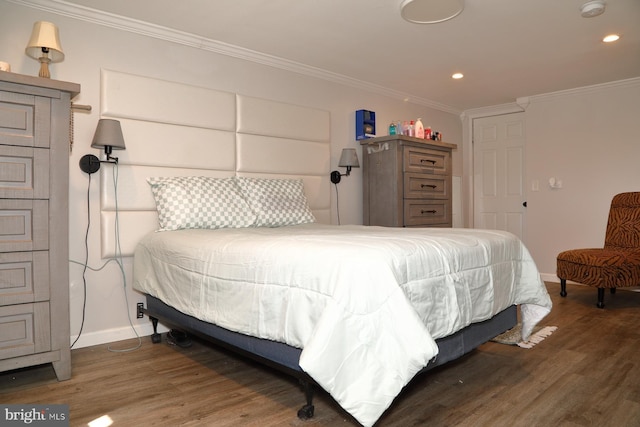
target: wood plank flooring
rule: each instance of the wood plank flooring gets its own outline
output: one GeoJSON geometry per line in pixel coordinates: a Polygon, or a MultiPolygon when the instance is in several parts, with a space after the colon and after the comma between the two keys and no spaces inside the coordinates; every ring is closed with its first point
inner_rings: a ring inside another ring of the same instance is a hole
{"type": "MultiPolygon", "coordinates": [[[[559,327],[553,335],[530,350],[488,342],[466,357],[413,379],[375,427],[439,426],[640,426],[640,293],[619,290],[615,295],[605,294],[605,310],[596,309],[596,289],[568,284],[568,298],[559,298],[559,283],[547,283],[554,305],[552,312],[542,323],[559,327]]],[[[304,403],[304,394],[294,379],[199,341],[187,350],[163,344],[153,345],[147,336],[139,350],[127,353],[109,352],[106,345],[72,350],[73,378],[59,383],[50,365],[0,373],[0,403],[70,404],[71,426],[82,426],[106,414],[119,426],[355,426],[359,425],[323,392],[314,398],[316,416],[311,420],[301,422],[295,414],[304,403]]],[[[132,345],[132,340],[110,345],[121,349],[132,345]]]]}

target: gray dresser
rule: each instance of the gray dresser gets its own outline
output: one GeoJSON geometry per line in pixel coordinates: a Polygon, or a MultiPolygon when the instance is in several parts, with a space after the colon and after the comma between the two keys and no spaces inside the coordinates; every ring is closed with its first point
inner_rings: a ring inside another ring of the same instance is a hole
{"type": "Polygon", "coordinates": [[[433,141],[404,136],[387,136],[361,140],[363,163],[363,225],[406,227],[452,227],[452,195],[451,154],[456,145],[438,141],[433,141]]]}
{"type": "Polygon", "coordinates": [[[70,379],[71,373],[69,312],[68,179],[70,132],[69,124],[71,99],[79,93],[81,87],[76,84],[0,71],[0,372],[38,364],[52,363],[58,380],[70,379]]]}

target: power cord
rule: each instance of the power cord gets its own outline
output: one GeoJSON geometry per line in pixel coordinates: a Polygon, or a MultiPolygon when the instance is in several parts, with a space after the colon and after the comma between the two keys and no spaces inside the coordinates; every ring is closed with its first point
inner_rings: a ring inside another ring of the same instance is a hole
{"type": "Polygon", "coordinates": [[[80,328],[78,335],[70,347],[72,349],[79,339],[82,333],[85,321],[86,305],[87,292],[86,271],[88,267],[88,258],[89,254],[88,245],[88,238],[90,227],[91,220],[90,213],[90,198],[91,178],[91,174],[89,174],[89,177],[87,189],[87,226],[85,236],[85,259],[84,266],[82,274],[83,284],[83,297],[82,318],[80,328]]]}
{"type": "Polygon", "coordinates": [[[107,349],[112,352],[127,352],[139,349],[142,345],[142,341],[133,324],[129,307],[129,301],[127,293],[127,281],[122,259],[122,253],[120,241],[119,224],[118,188],[118,177],[119,173],[118,164],[117,161],[114,165],[113,182],[114,186],[115,214],[115,225],[114,229],[115,237],[115,243],[116,261],[121,271],[123,282],[123,288],[126,305],[126,310],[130,326],[136,336],[138,343],[133,347],[122,349],[115,349],[110,346],[107,349]]]}
{"type": "Polygon", "coordinates": [[[86,309],[87,289],[86,273],[87,269],[94,271],[99,271],[105,268],[111,262],[116,262],[120,269],[123,281],[124,294],[126,303],[126,310],[128,317],[129,323],[138,341],[137,345],[133,347],[122,349],[115,349],[108,345],[108,350],[112,352],[127,352],[139,349],[142,345],[142,340],[134,326],[129,309],[129,302],[126,290],[126,276],[123,264],[121,247],[119,233],[119,213],[117,193],[118,173],[118,164],[114,162],[114,175],[113,173],[116,212],[115,223],[115,239],[116,249],[115,247],[116,257],[108,260],[99,268],[93,268],[88,266],[88,258],[89,254],[88,241],[88,237],[91,223],[90,218],[90,197],[91,173],[89,176],[87,195],[87,227],[85,237],[85,262],[83,263],[73,260],[68,260],[72,263],[78,264],[83,266],[83,270],[82,274],[83,280],[83,298],[82,319],[79,333],[71,346],[71,349],[76,344],[80,337],[84,326],[86,309]]]}
{"type": "Polygon", "coordinates": [[[338,225],[340,225],[340,219],[339,200],[339,194],[338,187],[337,183],[334,183],[334,185],[336,192],[336,209],[338,225]]]}

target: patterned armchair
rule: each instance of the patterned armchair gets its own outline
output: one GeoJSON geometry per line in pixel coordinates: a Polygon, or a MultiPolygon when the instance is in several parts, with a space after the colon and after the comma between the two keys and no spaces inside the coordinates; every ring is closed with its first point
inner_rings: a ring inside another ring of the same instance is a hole
{"type": "Polygon", "coordinates": [[[616,288],[636,286],[640,285],[640,192],[630,192],[616,195],[612,201],[608,219],[604,248],[575,249],[562,252],[557,257],[557,274],[561,282],[561,296],[566,297],[566,281],[569,280],[598,288],[597,308],[604,308],[604,289],[608,287],[613,295],[616,288]]]}

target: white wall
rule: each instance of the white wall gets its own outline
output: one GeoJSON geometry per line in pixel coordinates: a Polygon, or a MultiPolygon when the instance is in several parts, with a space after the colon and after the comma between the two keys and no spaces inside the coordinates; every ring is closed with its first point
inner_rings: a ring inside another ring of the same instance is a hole
{"type": "MultiPolygon", "coordinates": [[[[62,45],[66,56],[63,62],[50,65],[52,78],[79,83],[83,90],[74,103],[92,105],[92,113],[75,112],[75,143],[70,159],[70,259],[84,263],[87,219],[86,204],[88,176],[79,170],[78,161],[86,153],[100,154],[90,146],[97,122],[100,117],[100,69],[108,69],[147,76],[328,110],[331,114],[332,164],[336,169],[342,147],[360,147],[355,140],[355,110],[368,109],[376,112],[378,134],[385,135],[390,120],[421,118],[435,129],[443,132],[448,142],[461,144],[462,128],[457,114],[410,103],[378,93],[315,78],[195,48],[42,11],[0,0],[0,60],[11,63],[13,72],[31,75],[38,75],[39,63],[23,54],[33,23],[39,20],[47,20],[58,24],[62,45]]],[[[103,271],[87,271],[87,292],[86,315],[83,332],[75,348],[132,337],[133,333],[128,326],[128,308],[141,335],[151,333],[148,320],[136,320],[134,310],[135,303],[143,300],[140,295],[128,289],[117,266],[112,262],[103,271]],[[127,288],[129,302],[125,302],[123,286],[127,288]]],[[[356,169],[339,183],[341,224],[362,224],[362,174],[356,169]]],[[[105,260],[100,259],[98,173],[91,179],[91,228],[88,239],[90,267],[100,267],[105,260]]],[[[71,294],[71,330],[74,339],[80,329],[83,300],[82,266],[70,262],[71,294]]],[[[460,175],[463,166],[459,149],[454,155],[454,175],[460,175]]],[[[127,280],[131,280],[131,259],[124,259],[127,280]]]]}
{"type": "Polygon", "coordinates": [[[556,274],[556,255],[564,250],[589,247],[603,247],[608,213],[612,197],[617,193],[629,191],[640,191],[640,92],[640,77],[628,80],[552,93],[519,98],[513,104],[487,107],[463,113],[464,129],[462,153],[464,158],[462,198],[465,202],[465,224],[472,224],[472,152],[471,131],[473,118],[498,115],[524,111],[526,132],[525,197],[527,204],[523,241],[531,253],[544,280],[558,281],[556,274]],[[562,188],[550,188],[549,178],[562,181],[562,188]],[[537,180],[539,191],[533,191],[533,185],[537,180]]]}
{"type": "Polygon", "coordinates": [[[588,247],[603,247],[608,213],[612,197],[617,193],[629,191],[640,191],[640,78],[578,90],[531,97],[525,113],[527,132],[526,165],[528,189],[527,226],[525,241],[544,278],[555,279],[556,255],[563,250],[588,247]],[[562,189],[550,189],[548,181],[552,176],[562,181],[562,189]],[[540,184],[538,192],[531,192],[531,182],[537,179],[540,184]]]}

